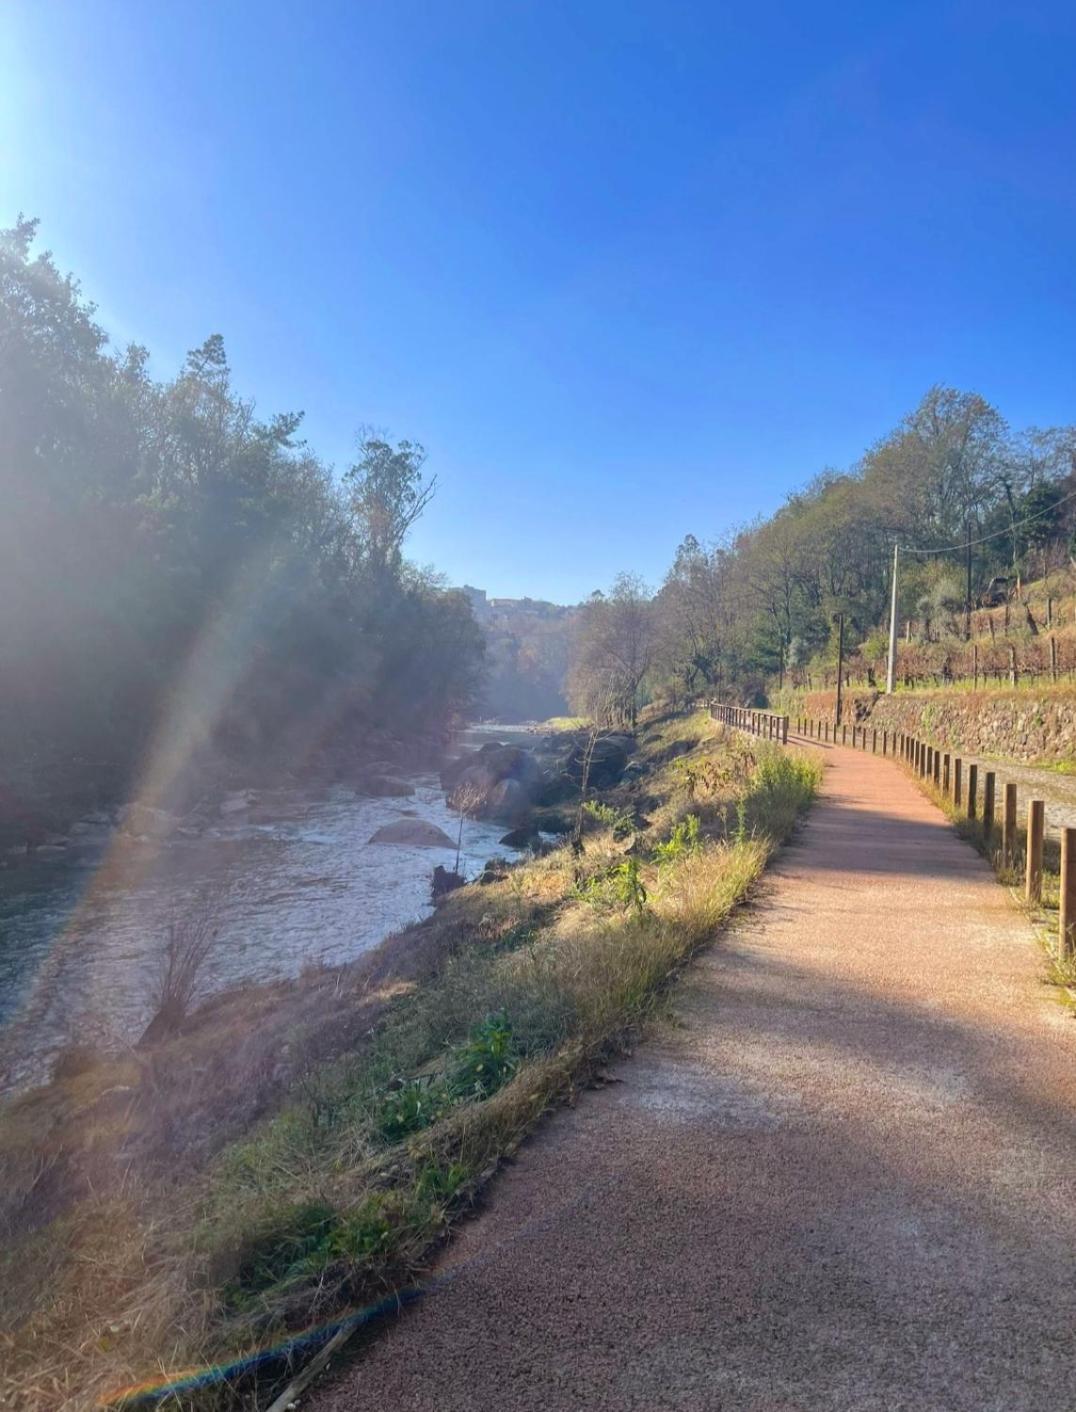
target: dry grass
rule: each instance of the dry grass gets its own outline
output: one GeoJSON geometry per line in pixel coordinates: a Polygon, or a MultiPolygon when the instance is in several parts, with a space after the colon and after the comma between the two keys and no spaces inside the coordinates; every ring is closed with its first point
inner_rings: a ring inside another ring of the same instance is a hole
{"type": "MultiPolygon", "coordinates": [[[[439,915],[441,928],[456,924],[459,943],[442,951],[440,967],[383,1002],[372,1041],[295,1068],[274,1114],[179,1181],[113,1173],[107,1201],[90,1192],[14,1244],[7,1258],[9,1279],[32,1258],[49,1273],[22,1292],[20,1329],[7,1343],[7,1389],[31,1412],[89,1407],[137,1380],[238,1356],[293,1329],[375,1299],[410,1282],[501,1159],[640,1025],[691,954],[711,941],[810,799],[819,779],[817,764],[723,734],[703,715],[647,725],[639,793],[649,822],[626,839],[592,820],[581,860],[565,848],[513,870],[503,882],[454,894],[439,915]],[[624,901],[618,888],[628,868],[646,900],[624,901]],[[682,742],[686,752],[669,758],[669,746],[682,742]]],[[[182,1397],[175,1405],[206,1407],[236,1391],[225,1382],[182,1397]]],[[[625,788],[611,796],[619,807],[633,797],[625,788]]]]}

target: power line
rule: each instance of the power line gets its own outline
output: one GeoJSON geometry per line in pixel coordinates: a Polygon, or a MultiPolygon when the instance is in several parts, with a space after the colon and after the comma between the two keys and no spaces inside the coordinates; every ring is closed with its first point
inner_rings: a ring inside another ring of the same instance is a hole
{"type": "Polygon", "coordinates": [[[1052,514],[1062,505],[1076,497],[1075,489],[1037,514],[1030,516],[1001,530],[974,540],[966,540],[947,546],[929,549],[917,549],[910,546],[901,546],[902,552],[920,555],[932,555],[958,551],[965,551],[969,548],[1012,535],[1016,530],[1052,514]]]}

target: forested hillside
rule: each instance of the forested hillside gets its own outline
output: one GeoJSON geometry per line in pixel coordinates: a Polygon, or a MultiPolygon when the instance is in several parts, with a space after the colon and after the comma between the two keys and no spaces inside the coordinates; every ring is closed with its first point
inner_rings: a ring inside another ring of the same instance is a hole
{"type": "Polygon", "coordinates": [[[90,798],[128,788],[152,755],[160,778],[174,779],[192,759],[258,760],[298,769],[315,754],[381,729],[403,738],[436,731],[471,708],[479,683],[482,642],[465,597],[412,570],[401,554],[405,535],[433,491],[420,446],[369,436],[360,443],[354,464],[339,478],[301,440],[301,414],[262,415],[234,388],[222,338],[211,335],[167,381],[150,377],[146,348],[113,349],[75,281],[34,248],[35,222],[22,221],[0,238],[0,554],[4,588],[0,598],[0,771],[6,816],[32,818],[41,798],[74,792],[90,798]]]}
{"type": "Polygon", "coordinates": [[[566,712],[565,682],[577,610],[541,600],[489,598],[480,590],[465,588],[486,641],[486,678],[479,705],[483,714],[500,721],[543,720],[566,712]]]}
{"type": "Polygon", "coordinates": [[[579,709],[596,709],[611,720],[630,721],[640,702],[657,695],[677,700],[704,693],[759,697],[784,685],[834,682],[838,614],[844,617],[847,652],[868,677],[884,657],[894,544],[902,548],[898,606],[904,655],[912,676],[963,672],[965,663],[927,649],[945,632],[962,639],[991,628],[990,606],[1005,614],[1005,627],[1033,636],[1040,625],[1022,602],[1030,578],[1048,581],[1070,565],[1076,524],[1076,427],[1012,430],[999,412],[979,395],[935,386],[905,418],[846,471],[825,471],[788,499],[777,513],[709,543],[700,506],[701,536],[686,536],[660,589],[653,596],[629,575],[584,606],[570,678],[572,700],[579,709]]]}

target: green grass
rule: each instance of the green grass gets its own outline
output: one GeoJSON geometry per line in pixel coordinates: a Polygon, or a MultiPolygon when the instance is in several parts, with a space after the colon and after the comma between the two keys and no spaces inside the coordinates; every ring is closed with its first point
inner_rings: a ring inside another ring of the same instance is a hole
{"type": "Polygon", "coordinates": [[[539,729],[549,732],[574,732],[585,728],[588,724],[586,718],[575,716],[556,716],[539,723],[539,729]]]}

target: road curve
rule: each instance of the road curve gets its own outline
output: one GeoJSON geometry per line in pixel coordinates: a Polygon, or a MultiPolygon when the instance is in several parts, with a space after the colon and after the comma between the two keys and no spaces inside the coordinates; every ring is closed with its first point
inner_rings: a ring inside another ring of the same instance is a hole
{"type": "Polygon", "coordinates": [[[755,906],[689,973],[676,992],[677,1021],[615,1068],[617,1081],[554,1117],[495,1183],[487,1212],[463,1229],[442,1262],[436,1288],[304,1402],[322,1412],[501,1412],[621,1409],[645,1412],[1071,1412],[1076,1405],[1076,1026],[1041,985],[1042,959],[1028,927],[983,863],[890,760],[829,748],[823,795],[793,845],[782,853],[755,906]]]}

